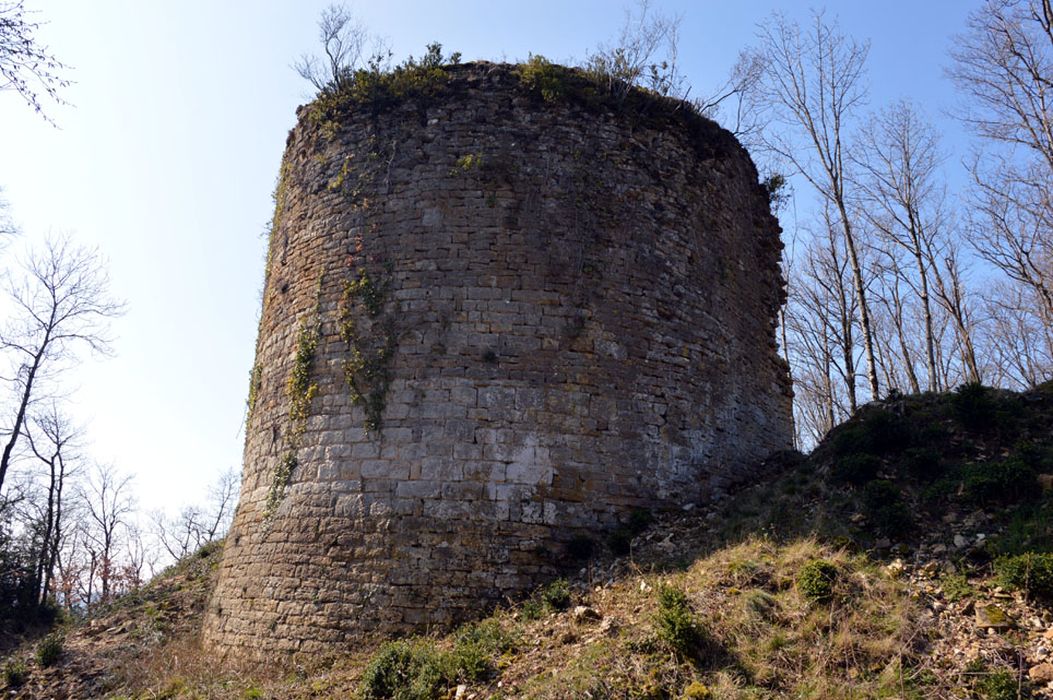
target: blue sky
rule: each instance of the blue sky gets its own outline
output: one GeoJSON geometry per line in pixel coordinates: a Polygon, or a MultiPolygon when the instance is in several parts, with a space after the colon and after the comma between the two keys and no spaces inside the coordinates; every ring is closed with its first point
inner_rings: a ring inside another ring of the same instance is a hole
{"type": "MultiPolygon", "coordinates": [[[[315,50],[315,21],[326,2],[142,1],[25,0],[47,24],[39,33],[76,82],[63,95],[73,106],[49,109],[59,128],[46,124],[10,92],[0,93],[0,186],[27,244],[51,232],[69,232],[107,257],[114,291],[128,303],[128,313],[114,324],[116,357],[85,362],[71,378],[79,385],[74,412],[87,424],[92,456],[135,474],[140,501],[146,511],[203,499],[204,489],[220,470],[240,464],[245,397],[254,346],[264,254],[263,229],[271,214],[271,195],[287,131],[293,126],[296,106],[306,101],[308,86],[288,67],[301,52],[315,50]]],[[[351,5],[371,31],[387,39],[398,58],[420,53],[431,40],[463,54],[464,59],[516,60],[535,52],[563,62],[579,59],[599,43],[616,37],[625,15],[619,2],[515,2],[464,0],[455,3],[388,0],[351,5]]],[[[967,138],[948,115],[956,96],[943,74],[949,45],[977,1],[828,3],[827,14],[838,17],[845,32],[872,41],[868,74],[873,109],[904,96],[917,100],[944,133],[950,180],[961,181],[957,161],[968,150],[967,138]]],[[[680,62],[697,96],[721,83],[741,50],[755,41],[756,25],[777,8],[792,18],[806,19],[814,2],[653,2],[658,10],[682,15],[680,62]]],[[[9,265],[18,245],[3,252],[9,265]]]]}

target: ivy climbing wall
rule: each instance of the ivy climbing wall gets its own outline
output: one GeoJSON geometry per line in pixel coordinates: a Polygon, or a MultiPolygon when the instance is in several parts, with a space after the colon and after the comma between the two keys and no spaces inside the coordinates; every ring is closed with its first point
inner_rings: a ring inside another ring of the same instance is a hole
{"type": "Polygon", "coordinates": [[[636,509],[655,511],[703,501],[751,471],[765,455],[790,446],[789,380],[775,344],[775,318],[782,299],[779,229],[751,160],[732,136],[710,121],[651,97],[620,104],[553,89],[537,90],[513,66],[472,64],[446,68],[428,91],[332,107],[304,106],[288,140],[277,191],[255,365],[251,372],[242,493],[206,623],[206,643],[241,658],[325,650],[367,636],[455,623],[506,597],[522,594],[598,549],[636,509]]]}

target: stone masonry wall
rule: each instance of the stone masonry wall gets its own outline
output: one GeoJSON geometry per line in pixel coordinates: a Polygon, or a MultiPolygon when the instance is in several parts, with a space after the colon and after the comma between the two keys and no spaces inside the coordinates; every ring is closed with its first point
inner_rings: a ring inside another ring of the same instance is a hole
{"type": "Polygon", "coordinates": [[[437,95],[321,119],[305,108],[289,138],[278,190],[250,402],[241,497],[206,623],[206,643],[241,658],[318,651],[371,635],[451,624],[555,576],[570,560],[567,543],[587,536],[598,542],[634,509],[660,510],[700,501],[768,453],[790,447],[789,381],[775,346],[775,316],[782,299],[778,229],[750,158],[732,136],[707,120],[661,120],[542,97],[525,88],[510,66],[471,64],[453,68],[437,95]]]}

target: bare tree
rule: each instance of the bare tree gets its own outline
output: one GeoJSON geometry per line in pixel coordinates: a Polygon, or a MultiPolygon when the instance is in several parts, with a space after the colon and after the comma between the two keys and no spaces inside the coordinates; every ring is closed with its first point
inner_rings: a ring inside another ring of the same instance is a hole
{"type": "MultiPolygon", "coordinates": [[[[881,350],[883,371],[886,386],[899,389],[904,388],[913,393],[921,392],[916,365],[914,342],[916,335],[913,328],[909,298],[912,286],[898,251],[886,241],[882,241],[883,246],[874,246],[879,259],[875,263],[875,279],[876,291],[872,295],[878,309],[875,313],[875,335],[881,350]]],[[[935,376],[935,353],[933,349],[930,378],[935,376]]]]}
{"type": "MultiPolygon", "coordinates": [[[[963,364],[963,376],[960,381],[978,383],[984,379],[975,342],[977,325],[973,296],[966,287],[965,279],[966,271],[960,250],[957,231],[949,226],[946,234],[933,241],[925,253],[932,276],[936,299],[945,311],[952,324],[957,350],[963,364]]],[[[945,388],[961,382],[951,381],[949,376],[944,382],[945,388]]]]}
{"type": "Polygon", "coordinates": [[[241,482],[241,472],[235,469],[228,469],[222,472],[210,488],[209,492],[207,514],[204,532],[206,542],[210,542],[225,535],[233,518],[234,510],[236,506],[241,482]]]}
{"type": "Polygon", "coordinates": [[[1039,168],[1032,168],[1027,175],[1016,174],[1006,165],[996,170],[981,170],[978,158],[972,165],[973,185],[973,217],[969,229],[971,242],[980,256],[1013,281],[1027,290],[1044,323],[1053,326],[1053,202],[1049,201],[1053,187],[1053,173],[1044,178],[1039,168]]]}
{"type": "Polygon", "coordinates": [[[68,534],[65,508],[68,495],[66,487],[76,465],[79,431],[59,409],[53,401],[41,414],[34,416],[26,433],[32,453],[48,469],[45,504],[42,515],[40,544],[36,566],[36,577],[39,587],[39,603],[43,604],[51,593],[54,576],[60,551],[68,534]]]}
{"type": "Polygon", "coordinates": [[[0,460],[0,489],[2,489],[16,448],[22,437],[26,419],[34,403],[49,394],[48,382],[63,370],[82,346],[96,352],[109,352],[109,342],[106,334],[109,320],[123,312],[123,305],[111,299],[105,268],[95,251],[74,246],[68,238],[48,239],[42,249],[32,252],[25,266],[25,278],[11,284],[10,292],[13,314],[0,334],[0,346],[8,355],[12,375],[5,378],[12,388],[13,400],[12,414],[4,431],[4,444],[0,460]]]}
{"type": "MultiPolygon", "coordinates": [[[[973,214],[968,231],[976,252],[1005,276],[1018,290],[998,295],[997,305],[1014,311],[1015,324],[1004,318],[997,319],[1005,332],[1013,324],[1020,330],[1039,328],[1047,336],[1053,328],[1053,6],[1049,0],[990,0],[970,15],[967,33],[957,38],[950,75],[968,101],[960,117],[984,140],[985,149],[971,160],[973,214]],[[1016,313],[1033,315],[1031,322],[1017,317],[1016,313]]],[[[1032,380],[1053,373],[1053,366],[1020,368],[1016,375],[1032,380]]],[[[1032,354],[1032,361],[1041,361],[1042,353],[1032,354]]]]}
{"type": "Polygon", "coordinates": [[[992,285],[985,295],[986,313],[990,320],[986,325],[985,344],[989,349],[989,357],[997,384],[1018,388],[1034,387],[1048,378],[1049,367],[1053,367],[1053,329],[1042,323],[1034,313],[1031,299],[1018,285],[1003,282],[992,285]]]}
{"type": "Polygon", "coordinates": [[[350,9],[343,5],[331,4],[322,13],[318,23],[318,35],[324,57],[307,54],[303,54],[293,67],[300,76],[309,82],[319,92],[338,91],[349,85],[366,55],[367,44],[372,40],[367,28],[355,18],[350,9]]]}
{"type": "Polygon", "coordinates": [[[7,201],[3,196],[3,189],[0,187],[0,241],[5,241],[15,236],[19,232],[11,218],[9,211],[9,205],[7,201]]]}
{"type": "MultiPolygon", "coordinates": [[[[909,255],[915,276],[900,275],[901,279],[916,288],[924,323],[923,338],[928,390],[941,389],[937,372],[933,311],[930,295],[931,277],[926,251],[930,249],[942,223],[944,194],[938,171],[941,160],[938,136],[909,101],[902,100],[872,117],[862,132],[861,145],[855,160],[862,172],[858,180],[863,200],[863,210],[870,223],[883,239],[899,247],[909,255]]],[[[913,391],[919,390],[917,379],[911,376],[913,391]]]]}
{"type": "Polygon", "coordinates": [[[787,354],[794,373],[795,403],[798,441],[803,447],[815,444],[828,431],[856,410],[856,370],[858,347],[854,330],[855,301],[843,238],[838,228],[828,215],[823,218],[823,228],[813,236],[792,268],[788,286],[788,300],[785,312],[787,354]]]}
{"type": "Polygon", "coordinates": [[[120,475],[113,466],[96,465],[79,495],[84,509],[81,525],[82,541],[90,561],[87,588],[86,603],[89,607],[99,602],[104,603],[112,599],[115,592],[114,585],[120,572],[119,556],[134,508],[130,485],[132,476],[120,475]],[[98,584],[96,595],[95,580],[98,584]]]}
{"type": "Polygon", "coordinates": [[[677,66],[680,18],[654,12],[649,0],[638,0],[634,9],[627,9],[624,23],[618,38],[613,45],[602,45],[586,59],[585,68],[600,80],[606,82],[610,94],[624,97],[633,86],[645,87],[661,94],[684,98],[684,79],[677,66]]]}
{"type": "Polygon", "coordinates": [[[140,527],[134,523],[128,522],[126,532],[124,554],[120,561],[115,578],[114,593],[120,595],[137,590],[147,581],[146,570],[154,567],[157,552],[149,545],[140,527]]]}
{"type": "Polygon", "coordinates": [[[60,76],[66,67],[51,55],[47,47],[40,45],[36,35],[41,23],[32,21],[29,17],[22,0],[0,1],[0,90],[13,90],[32,108],[50,122],[43,109],[42,98],[47,97],[59,104],[63,103],[58,91],[69,86],[69,82],[60,76]]]}
{"type": "Polygon", "coordinates": [[[1027,154],[1044,162],[1047,169],[1053,170],[1053,7],[1050,0],[989,0],[970,15],[967,32],[956,39],[952,56],[954,63],[948,73],[970,101],[961,116],[980,136],[992,142],[1023,148],[1027,154]]]}
{"type": "Polygon", "coordinates": [[[762,110],[756,108],[754,102],[757,92],[755,88],[764,75],[764,63],[756,52],[742,51],[731,70],[728,79],[710,94],[693,102],[697,111],[704,116],[715,119],[723,119],[723,126],[748,145],[752,142],[757,133],[764,125],[762,110]]]}
{"type": "Polygon", "coordinates": [[[810,28],[806,32],[780,14],[776,14],[762,27],[758,55],[765,68],[756,89],[757,104],[771,111],[772,123],[789,128],[787,133],[769,129],[762,137],[766,147],[802,175],[832,208],[843,236],[851,271],[871,396],[875,398],[879,395],[878,371],[858,235],[849,212],[849,179],[846,138],[850,122],[865,100],[863,76],[868,47],[841,35],[836,26],[827,23],[822,14],[815,14],[810,28]]]}
{"type": "Polygon", "coordinates": [[[158,511],[151,514],[154,535],[161,546],[173,560],[178,561],[199,547],[202,530],[202,514],[196,506],[184,506],[175,518],[170,518],[163,511],[158,511]]]}
{"type": "Polygon", "coordinates": [[[202,546],[223,536],[229,527],[237,500],[238,489],[240,485],[240,473],[231,468],[221,473],[209,490],[207,505],[203,508],[195,505],[184,506],[175,518],[169,518],[163,511],[151,514],[154,533],[162,548],[175,560],[179,560],[202,546]]]}

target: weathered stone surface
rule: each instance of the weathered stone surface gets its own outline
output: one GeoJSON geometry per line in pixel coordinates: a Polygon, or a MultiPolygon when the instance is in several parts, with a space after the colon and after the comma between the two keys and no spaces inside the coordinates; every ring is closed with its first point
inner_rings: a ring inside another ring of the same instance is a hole
{"type": "Polygon", "coordinates": [[[566,545],[582,535],[598,539],[634,509],[678,508],[744,477],[750,464],[790,444],[789,377],[775,350],[774,319],[782,299],[778,229],[751,160],[731,135],[706,120],[649,120],[605,109],[587,112],[569,102],[544,102],[524,90],[510,67],[478,64],[457,67],[437,95],[316,124],[306,109],[289,136],[268,260],[241,496],[206,625],[206,643],[240,657],[316,651],[365,635],[451,624],[532,587],[572,563],[566,545]],[[290,417],[301,327],[318,329],[303,417],[290,417]],[[355,402],[346,379],[349,371],[362,393],[380,397],[379,428],[370,428],[365,402],[355,402]]]}

